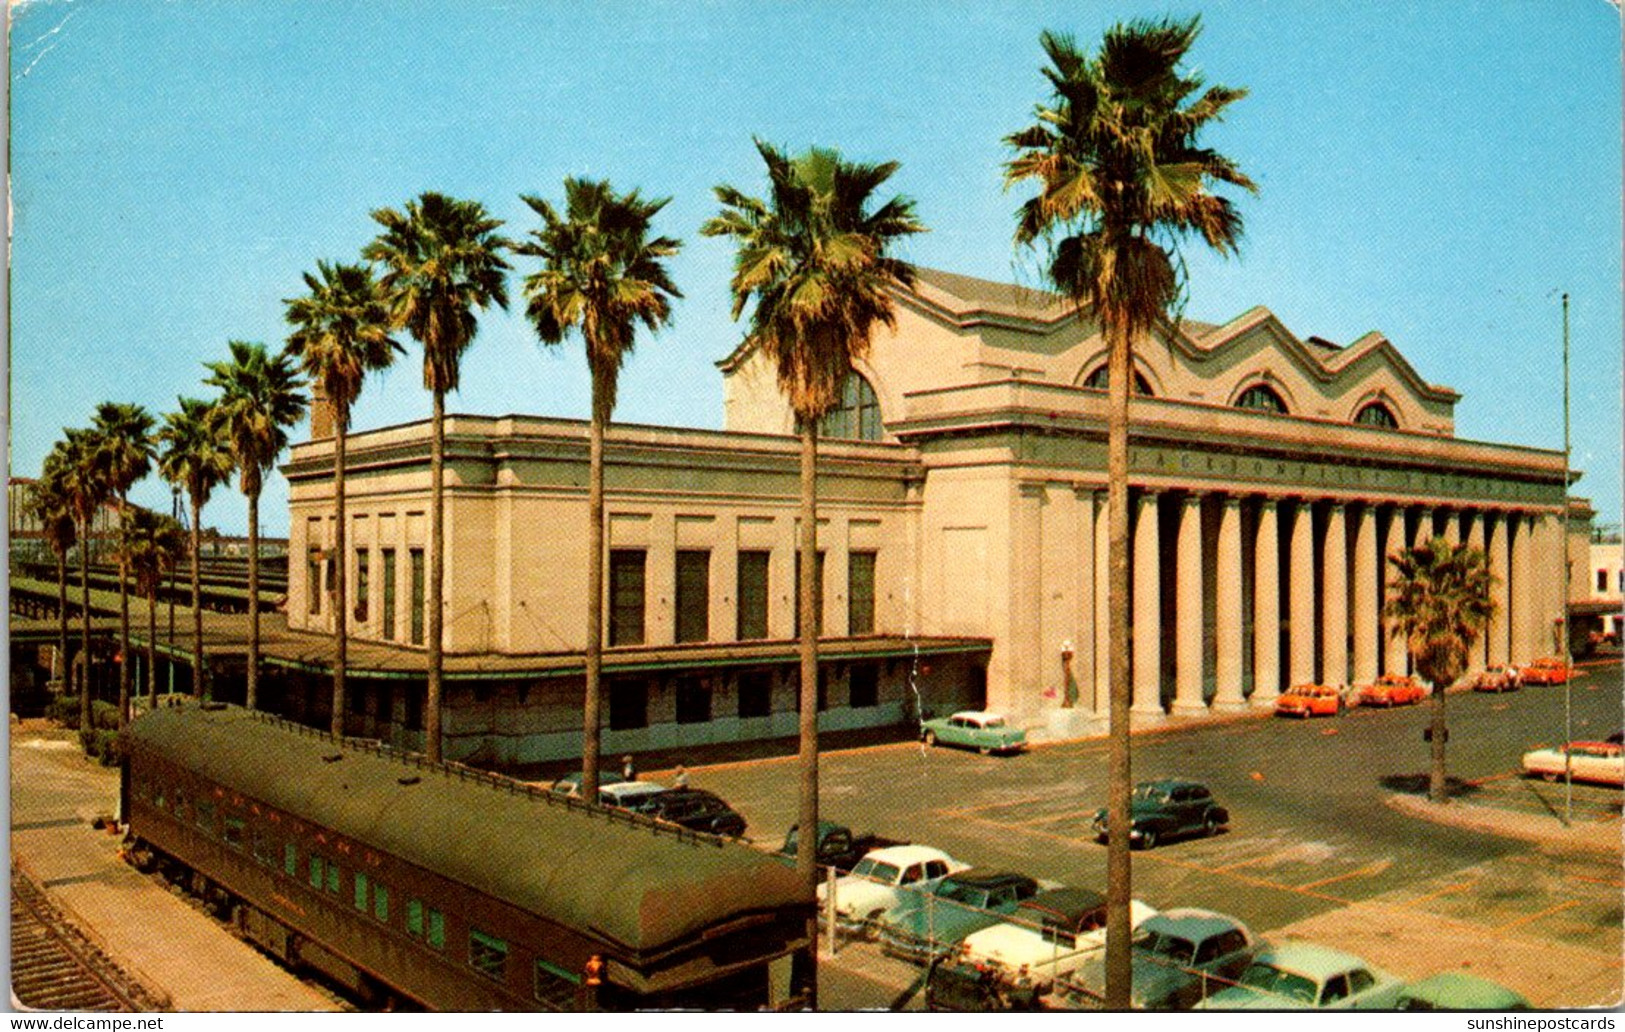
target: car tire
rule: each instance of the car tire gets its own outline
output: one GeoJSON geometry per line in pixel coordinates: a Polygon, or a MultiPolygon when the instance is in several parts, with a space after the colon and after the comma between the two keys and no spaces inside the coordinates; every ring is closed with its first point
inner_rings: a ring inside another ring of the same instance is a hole
{"type": "Polygon", "coordinates": [[[1561,775],[1555,772],[1542,772],[1540,776],[1542,780],[1548,783],[1554,783],[1561,780],[1561,775]]]}
{"type": "Polygon", "coordinates": [[[922,737],[923,743],[929,747],[934,747],[937,743],[937,737],[934,732],[927,730],[922,737]]]}
{"type": "Polygon", "coordinates": [[[992,747],[983,745],[978,747],[978,752],[983,756],[991,755],[992,747]]]}
{"type": "Polygon", "coordinates": [[[1149,850],[1155,847],[1157,840],[1157,833],[1153,829],[1148,829],[1142,832],[1139,848],[1143,850],[1149,850]]]}
{"type": "Polygon", "coordinates": [[[1212,837],[1217,835],[1221,827],[1221,823],[1213,812],[1209,812],[1204,816],[1203,827],[1207,837],[1212,837]]]}

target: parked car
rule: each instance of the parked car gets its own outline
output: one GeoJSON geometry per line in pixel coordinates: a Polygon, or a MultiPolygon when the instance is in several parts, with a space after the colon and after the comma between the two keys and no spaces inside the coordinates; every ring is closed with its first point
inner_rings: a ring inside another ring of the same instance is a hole
{"type": "Polygon", "coordinates": [[[1550,685],[1566,683],[1575,672],[1575,668],[1568,664],[1563,659],[1556,657],[1543,657],[1535,660],[1522,670],[1522,680],[1524,684],[1535,684],[1550,685]]]}
{"type": "Polygon", "coordinates": [[[999,923],[1021,903],[1039,893],[1038,881],[1020,873],[987,868],[970,868],[947,877],[927,892],[906,891],[899,905],[882,917],[880,936],[883,953],[925,965],[952,952],[965,937],[999,923]]]}
{"type": "MultiPolygon", "coordinates": [[[[550,789],[554,793],[574,798],[581,798],[581,771],[574,771],[556,780],[551,784],[550,789]]],[[[600,788],[626,781],[621,773],[602,769],[599,773],[599,782],[600,788]]]]}
{"type": "MultiPolygon", "coordinates": [[[[1130,846],[1146,849],[1154,848],[1157,842],[1181,835],[1198,833],[1213,836],[1230,821],[1228,811],[1217,803],[1207,787],[1194,781],[1164,779],[1136,784],[1131,797],[1130,846]]],[[[1095,812],[1092,824],[1098,842],[1105,843],[1108,833],[1107,809],[1102,807],[1095,812]]]]}
{"type": "MultiPolygon", "coordinates": [[[[866,855],[875,850],[908,843],[868,833],[860,835],[853,833],[850,828],[836,823],[821,821],[819,825],[819,838],[817,850],[817,863],[822,866],[835,868],[843,873],[848,872],[866,855]]],[[[798,851],[798,825],[792,825],[779,852],[783,857],[796,858],[798,851]]]]}
{"type": "Polygon", "coordinates": [[[1483,692],[1493,692],[1498,693],[1517,690],[1522,687],[1520,681],[1507,666],[1495,664],[1487,667],[1476,675],[1472,683],[1473,690],[1483,692]]]}
{"type": "Polygon", "coordinates": [[[1316,715],[1339,715],[1345,707],[1344,695],[1336,688],[1324,685],[1306,684],[1292,687],[1278,697],[1275,708],[1276,715],[1293,716],[1305,718],[1316,715]]]}
{"type": "Polygon", "coordinates": [[[1491,981],[1461,971],[1446,971],[1407,985],[1398,996],[1397,1009],[1403,1011],[1507,1011],[1531,1009],[1529,1001],[1514,991],[1491,981]]]}
{"type": "MultiPolygon", "coordinates": [[[[957,861],[940,850],[923,845],[902,845],[873,850],[855,865],[851,873],[834,882],[836,930],[841,934],[872,939],[878,935],[880,918],[899,904],[903,889],[928,890],[950,874],[967,869],[969,865],[957,861]]],[[[820,922],[826,920],[829,885],[821,883],[817,890],[820,922]]]]}
{"type": "Polygon", "coordinates": [[[921,729],[921,740],[928,746],[940,744],[962,746],[976,749],[984,755],[994,752],[1014,753],[1026,747],[1025,731],[1009,726],[1002,714],[983,711],[959,711],[946,718],[939,718],[923,721],[921,729]]]}
{"type": "Polygon", "coordinates": [[[1537,749],[1524,754],[1521,761],[1524,774],[1538,776],[1548,781],[1561,780],[1565,775],[1566,766],[1573,780],[1594,782],[1616,786],[1625,787],[1625,747],[1613,742],[1575,741],[1566,746],[1537,749]]]}
{"type": "MultiPolygon", "coordinates": [[[[1134,1009],[1187,1010],[1235,980],[1253,959],[1260,946],[1248,928],[1235,918],[1196,908],[1175,908],[1151,917],[1141,925],[1133,941],[1131,991],[1134,1009]]],[[[1103,1006],[1105,990],[1105,958],[1094,955],[1074,971],[1058,979],[1047,1005],[1059,1009],[1095,1009],[1103,1006]]]]}
{"type": "Polygon", "coordinates": [[[1303,942],[1289,942],[1261,951],[1241,974],[1235,985],[1219,990],[1197,1004],[1195,1009],[1228,1010],[1238,1009],[1277,1010],[1297,1009],[1392,1010],[1404,985],[1400,979],[1342,951],[1303,942]]]}
{"type": "MultiPolygon", "coordinates": [[[[960,964],[991,970],[1003,983],[1031,988],[1038,995],[1048,990],[1056,978],[1079,967],[1089,957],[1103,950],[1106,934],[1106,903],[1104,897],[1090,889],[1062,888],[1045,891],[1021,903],[1006,921],[967,936],[962,943],[960,964]]],[[[1136,899],[1131,902],[1131,923],[1136,928],[1157,913],[1156,909],[1136,899]]]]}
{"type": "Polygon", "coordinates": [[[732,837],[743,837],[747,826],[745,819],[713,793],[698,789],[672,789],[655,796],[648,812],[652,816],[697,831],[732,837]]]}
{"type": "Polygon", "coordinates": [[[1362,689],[1359,696],[1359,705],[1389,707],[1419,703],[1427,694],[1419,681],[1411,676],[1390,673],[1381,675],[1375,682],[1362,689]]]}

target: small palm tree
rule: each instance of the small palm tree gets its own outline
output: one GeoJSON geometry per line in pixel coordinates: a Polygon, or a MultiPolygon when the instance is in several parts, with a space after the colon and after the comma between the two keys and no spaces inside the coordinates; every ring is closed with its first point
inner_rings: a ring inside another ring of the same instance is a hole
{"type": "Polygon", "coordinates": [[[316,393],[316,405],[327,405],[333,418],[334,441],[335,564],[334,569],[335,622],[334,627],[335,651],[331,731],[342,736],[346,700],[347,640],[348,621],[345,490],[346,444],[351,412],[368,373],[386,369],[404,349],[388,335],[389,309],[368,267],[358,264],[330,264],[318,260],[318,275],[303,274],[309,294],[285,301],[287,321],[295,328],[287,339],[286,352],[298,361],[316,393]]]}
{"type": "Polygon", "coordinates": [[[424,385],[432,394],[430,551],[427,591],[427,666],[425,712],[425,752],[432,762],[441,758],[444,541],[443,501],[445,393],[458,389],[460,361],[477,334],[476,312],[492,305],[507,308],[505,273],[510,268],[500,253],[512,245],[496,233],[502,221],[491,218],[480,204],[427,191],[400,210],[384,208],[371,215],[385,230],[363,250],[363,256],[383,268],[380,284],[389,300],[393,326],[406,329],[424,348],[424,385]]]}
{"type": "Polygon", "coordinates": [[[194,675],[193,694],[199,698],[209,698],[207,670],[203,646],[200,578],[201,512],[216,487],[226,482],[235,468],[233,455],[209,403],[199,399],[183,397],[179,399],[180,411],[166,414],[158,438],[165,448],[159,459],[159,470],[164,479],[186,491],[190,505],[191,600],[194,630],[193,667],[194,675]]]}
{"type": "Polygon", "coordinates": [[[1417,674],[1431,683],[1434,700],[1431,729],[1430,801],[1447,803],[1445,754],[1446,720],[1445,692],[1466,671],[1471,648],[1485,630],[1496,608],[1491,591],[1494,582],[1484,550],[1465,544],[1454,545],[1440,536],[1389,557],[1394,570],[1383,612],[1393,628],[1390,633],[1405,640],[1417,674]]]}
{"type": "Polygon", "coordinates": [[[88,580],[88,561],[89,545],[95,517],[110,495],[109,480],[100,441],[94,431],[86,429],[68,429],[63,447],[62,483],[67,493],[78,529],[81,593],[80,712],[82,729],[91,727],[91,655],[90,644],[91,598],[88,580]]]}
{"type": "Polygon", "coordinates": [[[1108,344],[1108,536],[1109,716],[1107,1007],[1124,1011],[1130,1007],[1131,872],[1128,834],[1132,769],[1130,753],[1128,490],[1128,406],[1133,349],[1176,303],[1181,292],[1177,241],[1193,234],[1222,254],[1235,250],[1242,222],[1228,200],[1209,191],[1216,182],[1253,190],[1253,183],[1228,158],[1198,145],[1199,134],[1247,91],[1215,85],[1198,94],[1203,80],[1179,67],[1199,32],[1199,21],[1136,21],[1108,29],[1097,55],[1083,55],[1069,37],[1044,32],[1040,42],[1051,64],[1043,70],[1054,95],[1036,108],[1036,123],[1005,139],[1016,153],[1006,167],[1006,185],[1035,180],[1041,191],[1021,206],[1015,239],[1018,246],[1047,246],[1046,278],[1079,309],[1093,314],[1108,344]]]}
{"type": "Polygon", "coordinates": [[[148,608],[148,630],[146,652],[148,707],[155,707],[157,700],[156,674],[157,596],[166,572],[174,568],[186,547],[184,530],[174,518],[145,509],[135,509],[121,532],[121,554],[134,578],[137,591],[146,599],[148,608]]]}
{"type": "MultiPolygon", "coordinates": [[[[118,501],[121,537],[127,527],[131,509],[128,503],[128,490],[151,471],[155,450],[153,418],[141,405],[109,402],[99,405],[93,417],[93,426],[102,452],[101,461],[107,476],[110,495],[118,501]]],[[[119,678],[119,726],[128,721],[131,689],[129,672],[130,664],[128,592],[128,569],[121,550],[119,565],[120,625],[119,678]]]]}
{"type": "Polygon", "coordinates": [[[662,260],[676,254],[681,246],[677,239],[650,236],[652,219],[670,200],[643,200],[636,190],[618,196],[607,182],[565,178],[565,206],[562,214],[547,201],[527,195],[523,199],[544,221],[515,252],[541,258],[541,268],[524,280],[528,316],[543,344],[559,345],[573,329],[583,337],[592,379],[592,408],[589,437],[589,562],[582,783],[583,798],[596,798],[599,766],[604,535],[603,461],[604,434],[615,404],[618,373],[633,345],[637,322],[654,332],[670,321],[670,299],[682,296],[670,279],[662,260]]]}
{"type": "MultiPolygon", "coordinates": [[[[799,620],[800,685],[799,716],[800,793],[799,828],[818,828],[817,680],[816,485],[817,434],[820,421],[835,407],[854,360],[866,354],[875,325],[895,325],[893,292],[913,284],[913,269],[887,252],[904,236],[924,231],[908,198],[898,196],[876,204],[874,193],[898,168],[897,163],[848,163],[834,150],[813,148],[793,159],[758,139],[756,146],[768,170],[771,192],[765,201],[723,184],[714,189],[724,211],[701,226],[702,235],[732,238],[737,248],[731,285],[736,320],[754,302],[747,341],[774,362],[779,386],[795,414],[801,446],[801,478],[799,620]]],[[[798,870],[810,896],[817,886],[816,849],[798,850],[798,870]]],[[[809,970],[814,972],[808,990],[816,1007],[816,925],[810,921],[809,970]]]]}
{"type": "Polygon", "coordinates": [[[287,430],[302,418],[307,404],[289,355],[270,356],[262,344],[230,340],[231,361],[205,364],[211,374],[203,383],[221,389],[221,395],[211,408],[220,432],[231,445],[240,486],[248,505],[250,627],[245,704],[250,709],[257,708],[257,688],[260,647],[259,584],[259,500],[265,475],[273,470],[278,457],[288,444],[287,430]]]}
{"type": "Polygon", "coordinates": [[[63,443],[59,442],[46,457],[40,477],[29,494],[30,511],[40,521],[44,538],[57,560],[58,602],[58,662],[60,666],[60,690],[66,692],[70,686],[70,666],[68,658],[67,555],[77,542],[71,495],[67,489],[65,463],[67,459],[63,443]]]}

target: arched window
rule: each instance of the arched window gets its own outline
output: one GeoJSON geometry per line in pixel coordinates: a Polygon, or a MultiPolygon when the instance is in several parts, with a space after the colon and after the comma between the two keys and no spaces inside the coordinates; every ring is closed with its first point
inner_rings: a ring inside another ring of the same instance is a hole
{"type": "MultiPolygon", "coordinates": [[[[1109,389],[1109,368],[1108,364],[1102,364],[1089,374],[1083,381],[1081,385],[1085,388],[1105,391],[1109,389]]],[[[1150,397],[1154,394],[1149,383],[1143,374],[1138,370],[1134,370],[1132,381],[1132,394],[1150,397]]]]}
{"type": "Polygon", "coordinates": [[[879,441],[884,439],[878,401],[875,391],[865,378],[856,372],[851,372],[843,383],[840,399],[836,407],[829,412],[820,423],[820,436],[828,438],[879,441]]]}
{"type": "Polygon", "coordinates": [[[1397,419],[1389,408],[1383,403],[1374,401],[1362,407],[1357,413],[1354,421],[1357,424],[1397,430],[1398,424],[1397,419]]]}
{"type": "Polygon", "coordinates": [[[1287,410],[1285,403],[1275,390],[1266,385],[1259,384],[1248,388],[1236,400],[1235,407],[1245,409],[1285,414],[1287,410]]]}

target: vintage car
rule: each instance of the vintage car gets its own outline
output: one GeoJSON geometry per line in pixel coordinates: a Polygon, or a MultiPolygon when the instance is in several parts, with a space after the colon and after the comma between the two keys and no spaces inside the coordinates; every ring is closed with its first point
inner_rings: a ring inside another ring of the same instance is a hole
{"type": "Polygon", "coordinates": [[[696,789],[671,789],[663,792],[653,798],[647,813],[657,818],[692,830],[732,837],[744,836],[746,828],[746,820],[712,792],[696,789]]]}
{"type": "Polygon", "coordinates": [[[1281,1010],[1297,1009],[1392,1010],[1404,985],[1400,979],[1342,951],[1303,942],[1289,942],[1261,951],[1238,977],[1237,983],[1208,996],[1194,1007],[1200,1010],[1281,1010]]]}
{"type": "Polygon", "coordinates": [[[1276,715],[1306,718],[1317,715],[1335,716],[1342,712],[1345,704],[1343,695],[1337,688],[1324,685],[1307,684],[1291,687],[1277,698],[1275,708],[1276,715]]]}
{"type": "Polygon", "coordinates": [[[905,891],[903,901],[881,919],[880,939],[883,953],[925,965],[951,952],[964,937],[999,923],[1023,902],[1039,893],[1039,882],[1023,874],[986,868],[972,868],[947,877],[928,892],[905,891]]]}
{"type": "Polygon", "coordinates": [[[1518,690],[1521,686],[1521,681],[1511,669],[1501,664],[1493,664],[1478,673],[1474,678],[1471,685],[1474,691],[1499,693],[1518,690]]]}
{"type": "MultiPolygon", "coordinates": [[[[1103,952],[1106,934],[1106,901],[1099,893],[1087,889],[1061,888],[1045,891],[1021,903],[1006,921],[968,936],[962,941],[958,963],[993,972],[1003,983],[1023,985],[1040,994],[1050,989],[1056,978],[1079,967],[1090,956],[1103,952]]],[[[1136,899],[1131,902],[1131,924],[1137,928],[1158,910],[1136,899]]]]}
{"type": "Polygon", "coordinates": [[[1461,971],[1446,971],[1409,984],[1399,994],[1397,1009],[1403,1011],[1510,1011],[1531,1009],[1529,1001],[1514,991],[1491,981],[1461,971]]]}
{"type": "Polygon", "coordinates": [[[1522,682],[1527,685],[1532,684],[1552,685],[1566,683],[1575,672],[1574,668],[1559,657],[1543,657],[1535,660],[1521,670],[1522,682]]]}
{"type": "Polygon", "coordinates": [[[1625,787],[1625,749],[1619,743],[1587,741],[1574,741],[1566,746],[1538,749],[1524,754],[1521,761],[1523,772],[1552,782],[1563,779],[1566,773],[1575,781],[1586,781],[1625,787]]]}
{"type": "MultiPolygon", "coordinates": [[[[873,850],[854,867],[852,872],[834,882],[836,930],[842,934],[873,939],[879,935],[880,919],[903,900],[903,889],[928,890],[952,873],[967,869],[969,865],[957,861],[940,850],[920,845],[902,845],[873,850]]],[[[827,918],[829,884],[821,883],[817,890],[820,922],[827,918]]]]}
{"type": "MultiPolygon", "coordinates": [[[[866,855],[875,850],[908,843],[883,837],[872,833],[856,834],[848,827],[832,822],[820,821],[816,862],[821,866],[835,868],[843,873],[848,872],[866,855]]],[[[779,851],[780,855],[792,859],[798,855],[798,825],[792,825],[779,851]]]]}
{"type": "Polygon", "coordinates": [[[929,747],[939,743],[974,748],[985,755],[994,752],[1017,752],[1026,747],[1025,731],[1008,725],[1002,714],[983,711],[959,711],[947,717],[922,721],[920,739],[929,747]]]}
{"type": "MultiPolygon", "coordinates": [[[[1159,841],[1187,834],[1216,835],[1229,821],[1228,811],[1217,804],[1208,788],[1197,782],[1172,779],[1141,782],[1135,786],[1130,800],[1131,812],[1130,844],[1135,848],[1152,849],[1159,841]]],[[[1107,809],[1099,808],[1091,822],[1098,842],[1105,843],[1108,835],[1107,809]]]]}
{"type": "MultiPolygon", "coordinates": [[[[554,781],[549,787],[552,792],[574,798],[581,798],[581,771],[573,771],[554,781]]],[[[621,773],[602,769],[599,773],[599,784],[600,788],[623,782],[627,780],[621,773]]],[[[539,785],[543,783],[530,782],[539,785]]]]}
{"type": "MultiPolygon", "coordinates": [[[[1260,945],[1246,926],[1232,917],[1196,908],[1174,908],[1144,921],[1135,935],[1131,961],[1132,1002],[1135,1009],[1189,1010],[1209,994],[1235,981],[1257,953],[1260,945]]],[[[1098,1009],[1105,1001],[1105,959],[1096,955],[1072,972],[1058,979],[1051,996],[1044,1001],[1051,1009],[1098,1009]]]]}
{"type": "Polygon", "coordinates": [[[1398,705],[1408,705],[1420,702],[1427,694],[1421,683],[1411,676],[1390,673],[1381,675],[1375,682],[1364,687],[1359,694],[1359,703],[1363,706],[1392,707],[1398,705]]]}
{"type": "Polygon", "coordinates": [[[669,791],[668,787],[652,781],[622,781],[614,784],[601,786],[599,790],[599,800],[601,804],[640,813],[650,813],[656,808],[659,798],[669,791]]]}

